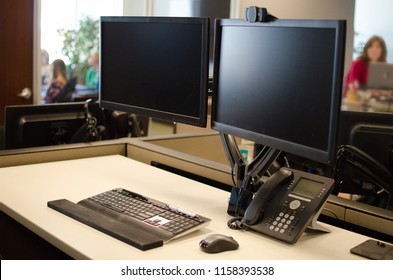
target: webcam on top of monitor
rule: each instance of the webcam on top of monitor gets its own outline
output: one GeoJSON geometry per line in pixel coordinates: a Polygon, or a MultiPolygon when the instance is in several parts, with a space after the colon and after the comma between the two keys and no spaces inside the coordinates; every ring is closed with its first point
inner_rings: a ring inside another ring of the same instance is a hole
{"type": "Polygon", "coordinates": [[[268,13],[267,9],[262,7],[252,6],[245,8],[245,19],[250,22],[268,22],[273,20],[277,18],[276,17],[268,13]]]}

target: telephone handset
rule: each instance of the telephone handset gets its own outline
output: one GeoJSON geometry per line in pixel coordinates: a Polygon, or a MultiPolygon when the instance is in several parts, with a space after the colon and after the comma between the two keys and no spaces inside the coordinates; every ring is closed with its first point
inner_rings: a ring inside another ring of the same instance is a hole
{"type": "MultiPolygon", "coordinates": [[[[314,230],[325,232],[330,231],[317,224],[317,219],[322,209],[323,205],[327,199],[333,188],[334,183],[333,179],[288,168],[283,167],[272,175],[259,189],[254,196],[252,201],[246,210],[243,218],[237,222],[238,228],[246,228],[289,243],[295,243],[307,228],[314,230]]],[[[234,227],[229,224],[232,229],[234,227]]]]}
{"type": "Polygon", "coordinates": [[[290,181],[292,178],[293,173],[289,170],[282,168],[273,174],[266,183],[264,183],[262,187],[257,191],[253,199],[250,204],[245,211],[243,220],[246,224],[251,225],[255,224],[260,221],[263,217],[264,211],[264,206],[266,201],[274,190],[277,187],[290,181]]]}

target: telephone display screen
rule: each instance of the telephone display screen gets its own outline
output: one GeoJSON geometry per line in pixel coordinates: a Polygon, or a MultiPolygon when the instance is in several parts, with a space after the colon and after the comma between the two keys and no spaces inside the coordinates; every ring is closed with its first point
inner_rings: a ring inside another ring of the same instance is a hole
{"type": "Polygon", "coordinates": [[[312,180],[311,180],[304,178],[300,178],[299,180],[292,191],[292,193],[298,195],[303,196],[309,198],[315,198],[320,192],[323,186],[323,183],[312,180]]]}

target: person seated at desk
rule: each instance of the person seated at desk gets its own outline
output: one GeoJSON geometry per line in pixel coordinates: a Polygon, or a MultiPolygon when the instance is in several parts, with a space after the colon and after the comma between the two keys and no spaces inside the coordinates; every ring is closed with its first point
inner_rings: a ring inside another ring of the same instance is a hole
{"type": "Polygon", "coordinates": [[[90,88],[98,90],[98,88],[99,82],[98,84],[99,78],[99,53],[96,51],[92,53],[90,58],[89,61],[91,67],[87,70],[85,80],[85,85],[90,88]]]}
{"type": "Polygon", "coordinates": [[[47,51],[46,50],[42,50],[41,55],[42,62],[41,69],[41,84],[42,96],[45,96],[47,89],[49,85],[50,79],[51,66],[49,62],[49,55],[47,51]]]}
{"type": "Polygon", "coordinates": [[[351,65],[348,73],[346,77],[345,76],[345,81],[343,93],[343,97],[347,97],[349,91],[354,92],[359,88],[363,88],[367,86],[368,70],[369,64],[373,62],[386,62],[387,52],[386,44],[383,38],[379,36],[372,36],[366,43],[361,54],[357,59],[353,61],[351,65]]]}
{"type": "Polygon", "coordinates": [[[51,81],[46,93],[46,96],[44,97],[45,103],[54,103],[67,82],[67,75],[66,66],[63,60],[59,59],[56,59],[52,64],[51,66],[52,70],[51,76],[51,81]]]}

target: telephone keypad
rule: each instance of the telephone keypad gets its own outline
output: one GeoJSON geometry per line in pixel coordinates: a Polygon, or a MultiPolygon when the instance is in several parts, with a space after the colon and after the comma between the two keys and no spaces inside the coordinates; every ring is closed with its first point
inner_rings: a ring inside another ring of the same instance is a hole
{"type": "Polygon", "coordinates": [[[273,231],[282,234],[291,232],[294,228],[298,221],[297,214],[305,209],[305,205],[300,204],[302,203],[298,200],[294,200],[290,203],[285,203],[285,209],[284,209],[276,215],[271,217],[267,222],[268,228],[273,231]]]}

